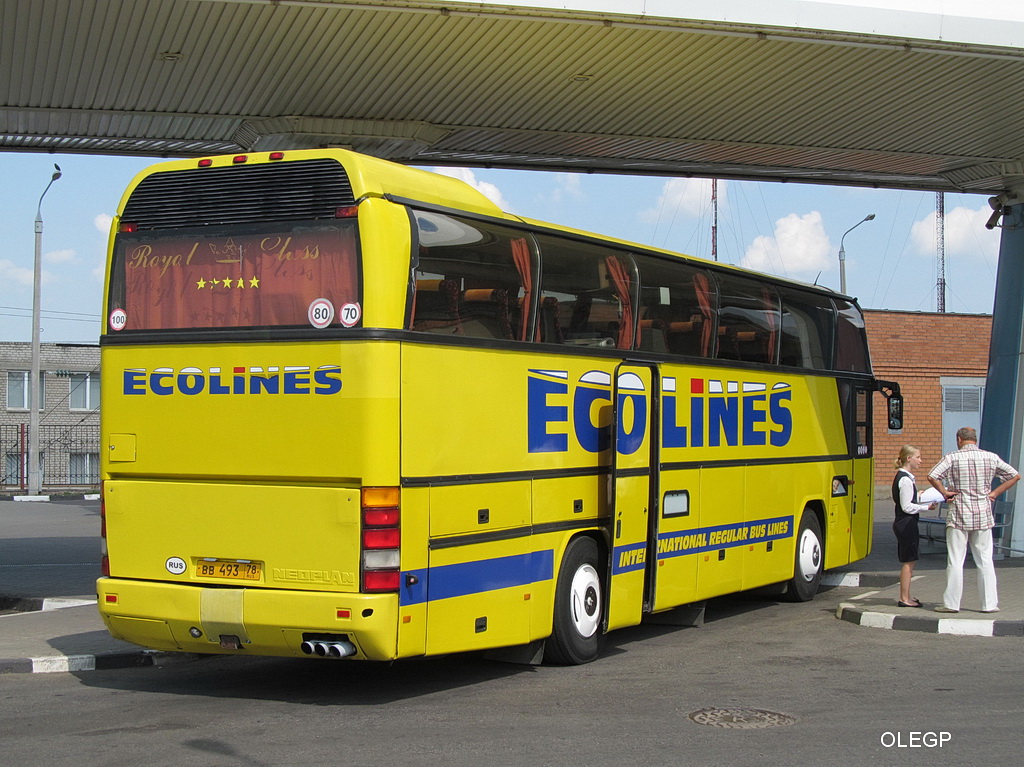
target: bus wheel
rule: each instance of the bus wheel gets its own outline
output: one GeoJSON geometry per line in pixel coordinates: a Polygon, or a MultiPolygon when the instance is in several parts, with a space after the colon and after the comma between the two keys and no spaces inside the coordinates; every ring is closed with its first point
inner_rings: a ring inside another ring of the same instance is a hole
{"type": "Polygon", "coordinates": [[[590,662],[596,658],[600,647],[603,597],[601,580],[598,569],[598,547],[594,540],[586,537],[581,537],[571,541],[565,553],[559,573],[555,597],[552,635],[547,641],[545,647],[545,659],[561,665],[576,665],[590,662]]]}
{"type": "Polygon", "coordinates": [[[815,596],[822,578],[824,561],[824,548],[821,530],[816,514],[806,509],[802,516],[796,542],[794,577],[787,583],[786,600],[796,602],[810,601],[815,596]]]}

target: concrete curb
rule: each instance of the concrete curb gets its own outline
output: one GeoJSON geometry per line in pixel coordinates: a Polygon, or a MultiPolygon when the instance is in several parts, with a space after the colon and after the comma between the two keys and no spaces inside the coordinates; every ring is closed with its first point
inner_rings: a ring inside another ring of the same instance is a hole
{"type": "Polygon", "coordinates": [[[140,667],[158,667],[186,661],[196,660],[206,657],[202,655],[145,650],[141,648],[137,651],[75,655],[57,655],[18,659],[0,659],[0,675],[20,673],[49,673],[95,671],[140,667]]]}
{"type": "Polygon", "coordinates": [[[51,495],[40,495],[36,496],[5,493],[0,495],[0,501],[32,502],[75,501],[87,500],[92,501],[101,499],[99,493],[75,493],[51,495]]]}
{"type": "Polygon", "coordinates": [[[97,600],[93,599],[65,598],[66,597],[51,598],[19,597],[7,597],[0,594],[0,609],[18,612],[32,612],[49,611],[72,607],[95,605],[97,600]]]}
{"type": "Polygon", "coordinates": [[[899,574],[895,572],[873,572],[869,573],[853,572],[825,572],[822,578],[821,587],[884,587],[899,584],[899,574]]]}
{"type": "Polygon", "coordinates": [[[841,603],[837,609],[836,618],[864,627],[963,636],[1000,637],[1024,637],[1024,620],[1008,620],[944,618],[927,615],[908,615],[877,611],[865,608],[849,603],[841,603]]]}

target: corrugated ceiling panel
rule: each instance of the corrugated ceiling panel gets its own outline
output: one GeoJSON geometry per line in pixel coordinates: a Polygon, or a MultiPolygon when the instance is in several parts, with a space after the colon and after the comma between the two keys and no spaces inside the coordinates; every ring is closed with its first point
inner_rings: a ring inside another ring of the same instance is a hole
{"type": "Polygon", "coordinates": [[[431,149],[421,138],[386,130],[387,122],[437,125],[447,137],[432,148],[447,157],[518,158],[513,163],[636,169],[650,163],[683,172],[693,162],[712,172],[716,165],[734,175],[791,172],[815,180],[830,172],[836,181],[883,183],[918,173],[923,184],[942,184],[935,174],[956,169],[957,184],[991,183],[993,161],[1024,159],[1024,134],[1014,106],[1024,98],[1024,51],[981,56],[738,35],[650,27],[578,23],[552,15],[547,21],[507,13],[466,15],[352,6],[317,6],[184,0],[3,0],[0,11],[0,149],[75,141],[76,151],[128,151],[151,152],[156,142],[186,154],[219,152],[237,136],[258,136],[246,123],[288,116],[322,118],[325,125],[369,125],[371,130],[354,136],[282,134],[272,139],[288,146],[347,143],[408,161],[431,149]]]}

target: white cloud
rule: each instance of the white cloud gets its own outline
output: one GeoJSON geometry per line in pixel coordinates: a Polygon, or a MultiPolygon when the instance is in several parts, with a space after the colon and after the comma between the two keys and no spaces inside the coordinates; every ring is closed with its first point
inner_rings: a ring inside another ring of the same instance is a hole
{"type": "MultiPolygon", "coordinates": [[[[982,258],[991,261],[997,258],[999,245],[1000,234],[998,229],[988,230],[983,227],[992,213],[987,205],[977,209],[960,206],[945,212],[944,235],[945,251],[947,255],[982,258]]],[[[911,230],[911,240],[916,251],[923,255],[934,256],[936,249],[936,214],[933,210],[929,215],[913,224],[911,230]]]]}
{"type": "MultiPolygon", "coordinates": [[[[661,195],[655,207],[641,212],[641,220],[648,223],[657,223],[664,220],[670,220],[679,214],[693,218],[699,218],[709,213],[711,204],[712,179],[693,179],[673,178],[667,180],[663,185],[661,195]]],[[[719,180],[717,187],[718,200],[720,208],[726,205],[727,183],[719,180]]]]}
{"type": "Polygon", "coordinates": [[[105,235],[109,234],[110,227],[112,223],[113,217],[107,214],[98,214],[94,219],[94,224],[97,230],[105,235]]]}
{"type": "Polygon", "coordinates": [[[752,242],[741,261],[741,266],[764,272],[794,276],[816,273],[832,266],[832,245],[824,229],[821,212],[813,211],[802,216],[793,213],[776,221],[773,236],[761,235],[752,242]]]}
{"type": "MultiPolygon", "coordinates": [[[[0,260],[0,285],[9,284],[17,285],[29,288],[33,287],[34,278],[33,269],[26,268],[18,266],[9,260],[0,260]]],[[[41,269],[41,285],[49,285],[52,281],[52,277],[51,273],[41,269]]]]}
{"type": "Polygon", "coordinates": [[[44,259],[47,263],[56,264],[63,264],[72,262],[76,260],[76,252],[72,249],[59,249],[61,250],[52,251],[44,254],[44,259]]]}
{"type": "Polygon", "coordinates": [[[580,183],[580,173],[555,173],[555,187],[551,194],[552,200],[557,203],[567,200],[583,200],[583,187],[580,183]]]}
{"type": "Polygon", "coordinates": [[[500,190],[495,184],[477,179],[474,172],[467,168],[434,167],[433,172],[461,180],[473,187],[493,202],[502,210],[507,212],[511,211],[511,207],[500,190]]]}
{"type": "Polygon", "coordinates": [[[0,284],[5,283],[12,283],[29,287],[33,286],[33,270],[17,266],[9,260],[0,260],[0,284]]]}

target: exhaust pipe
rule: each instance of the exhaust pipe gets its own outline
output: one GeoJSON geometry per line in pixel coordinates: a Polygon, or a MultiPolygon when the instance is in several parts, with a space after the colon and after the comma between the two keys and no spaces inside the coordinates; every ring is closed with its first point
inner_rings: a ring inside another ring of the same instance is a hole
{"type": "Polygon", "coordinates": [[[328,653],[330,657],[336,658],[340,658],[355,654],[356,649],[352,643],[344,641],[328,644],[328,653]]]}
{"type": "Polygon", "coordinates": [[[310,641],[306,640],[300,644],[300,648],[303,653],[307,655],[314,655],[321,657],[341,658],[356,654],[356,647],[350,642],[346,641],[330,642],[310,641]]]}

